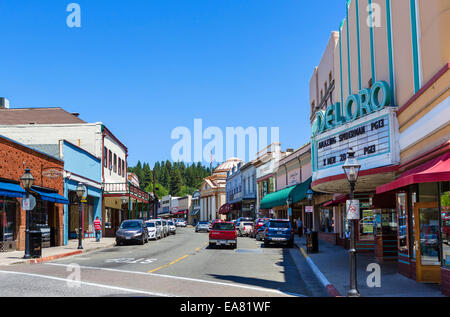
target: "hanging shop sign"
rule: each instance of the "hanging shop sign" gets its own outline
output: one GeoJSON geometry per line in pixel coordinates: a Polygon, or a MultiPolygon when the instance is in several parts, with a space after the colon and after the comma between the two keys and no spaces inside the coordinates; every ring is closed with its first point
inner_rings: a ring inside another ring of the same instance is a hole
{"type": "Polygon", "coordinates": [[[355,156],[362,166],[361,170],[369,169],[398,164],[400,159],[400,152],[398,144],[398,124],[394,107],[390,107],[391,99],[390,87],[385,81],[374,83],[372,89],[361,90],[359,94],[350,96],[342,109],[339,103],[329,106],[325,112],[318,112],[313,125],[312,148],[313,181],[326,177],[343,174],[342,166],[346,160],[348,151],[351,147],[355,152],[355,156]]]}
{"type": "Polygon", "coordinates": [[[47,169],[42,172],[42,176],[44,177],[53,179],[62,177],[63,175],[63,171],[55,168],[51,168],[47,169]]]}
{"type": "Polygon", "coordinates": [[[313,206],[305,206],[305,212],[308,213],[313,213],[313,206]]]}

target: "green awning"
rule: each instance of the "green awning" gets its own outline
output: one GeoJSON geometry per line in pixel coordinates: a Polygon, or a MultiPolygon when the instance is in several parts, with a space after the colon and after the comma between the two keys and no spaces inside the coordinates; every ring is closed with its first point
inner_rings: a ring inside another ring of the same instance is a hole
{"type": "Polygon", "coordinates": [[[268,194],[262,198],[260,205],[260,209],[270,209],[274,207],[283,206],[287,206],[287,198],[291,197],[294,204],[306,198],[306,193],[310,187],[313,178],[309,178],[308,180],[300,184],[286,188],[276,192],[268,194]]]}

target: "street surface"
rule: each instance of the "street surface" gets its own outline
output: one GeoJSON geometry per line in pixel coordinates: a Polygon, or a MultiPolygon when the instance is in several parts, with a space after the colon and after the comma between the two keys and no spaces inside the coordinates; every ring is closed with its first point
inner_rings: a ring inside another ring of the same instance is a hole
{"type": "Polygon", "coordinates": [[[208,249],[208,233],[196,233],[192,227],[177,229],[177,234],[143,245],[118,246],[40,264],[26,265],[16,265],[0,267],[1,296],[75,296],[80,297],[91,296],[139,296],[226,297],[263,297],[310,296],[307,286],[298,271],[290,255],[289,249],[278,247],[264,248],[261,242],[246,237],[238,238],[238,248],[208,249]]]}

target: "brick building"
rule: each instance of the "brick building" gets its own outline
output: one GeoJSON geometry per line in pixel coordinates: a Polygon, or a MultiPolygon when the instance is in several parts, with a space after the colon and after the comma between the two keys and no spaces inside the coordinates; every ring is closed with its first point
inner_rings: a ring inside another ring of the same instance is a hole
{"type": "Polygon", "coordinates": [[[25,169],[29,168],[34,178],[34,184],[30,192],[36,199],[36,206],[31,212],[30,223],[31,229],[42,231],[44,238],[44,247],[63,245],[64,224],[63,213],[63,204],[68,203],[65,198],[60,195],[64,193],[64,184],[62,174],[64,163],[58,159],[2,136],[0,136],[0,209],[1,215],[0,242],[4,245],[8,245],[8,249],[25,250],[26,212],[21,208],[20,199],[25,196],[25,192],[20,186],[20,177],[25,173],[25,169]]]}

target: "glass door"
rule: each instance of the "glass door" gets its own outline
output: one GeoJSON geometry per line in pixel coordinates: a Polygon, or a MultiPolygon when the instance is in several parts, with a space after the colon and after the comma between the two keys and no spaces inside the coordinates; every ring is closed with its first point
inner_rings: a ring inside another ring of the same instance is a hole
{"type": "Polygon", "coordinates": [[[414,203],[415,225],[415,238],[414,245],[416,256],[416,274],[418,282],[425,282],[440,283],[440,266],[441,262],[440,258],[439,241],[439,210],[437,201],[430,203],[414,203]]]}

